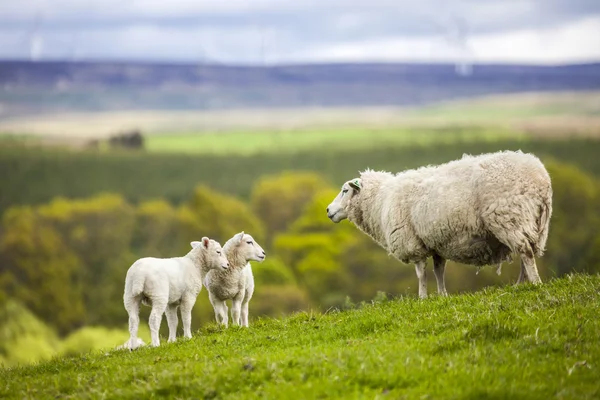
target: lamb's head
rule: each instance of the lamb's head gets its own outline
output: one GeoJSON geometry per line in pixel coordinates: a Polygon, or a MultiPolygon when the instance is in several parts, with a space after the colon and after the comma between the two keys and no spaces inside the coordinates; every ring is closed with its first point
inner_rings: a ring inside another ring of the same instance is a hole
{"type": "Polygon", "coordinates": [[[235,263],[240,265],[244,265],[249,261],[256,261],[261,262],[266,258],[266,253],[258,243],[254,239],[251,235],[247,234],[243,232],[238,233],[226,242],[224,246],[224,251],[231,263],[235,263]]]}
{"type": "Polygon", "coordinates": [[[327,208],[327,215],[334,223],[338,223],[347,218],[348,218],[348,208],[351,201],[360,191],[362,187],[362,182],[360,178],[356,178],[344,183],[340,192],[327,208]]]}
{"type": "Polygon", "coordinates": [[[203,237],[201,241],[192,241],[190,244],[194,250],[200,251],[203,262],[204,261],[206,269],[214,269],[227,270],[229,267],[229,263],[219,242],[216,241],[207,237],[203,237]]]}

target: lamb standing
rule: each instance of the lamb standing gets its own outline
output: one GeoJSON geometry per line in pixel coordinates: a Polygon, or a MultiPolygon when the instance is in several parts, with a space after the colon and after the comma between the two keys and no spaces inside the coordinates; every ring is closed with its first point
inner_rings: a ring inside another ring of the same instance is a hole
{"type": "Polygon", "coordinates": [[[225,271],[213,270],[208,272],[203,281],[208,291],[210,301],[214,308],[216,321],[226,326],[228,325],[228,312],[226,300],[232,299],[231,311],[233,324],[248,327],[248,304],[254,292],[254,281],[249,261],[263,262],[267,254],[251,235],[246,234],[242,231],[234,236],[225,243],[223,247],[224,252],[230,264],[230,268],[225,271]]]}
{"type": "Polygon", "coordinates": [[[158,258],[148,257],[137,260],[129,269],[126,276],[124,295],[124,304],[129,316],[129,322],[130,340],[123,346],[132,350],[144,344],[137,336],[139,324],[139,313],[140,303],[151,306],[152,310],[149,318],[152,346],[159,346],[159,330],[163,313],[166,313],[169,330],[169,342],[175,341],[178,322],[177,310],[180,306],[184,337],[191,338],[191,312],[202,286],[202,276],[214,269],[226,270],[229,266],[220,244],[214,240],[204,237],[201,242],[195,241],[191,242],[192,249],[184,257],[164,258],[158,258]]]}
{"type": "Polygon", "coordinates": [[[474,156],[465,155],[460,159],[437,166],[428,166],[395,174],[365,170],[358,178],[345,182],[341,191],[327,208],[328,217],[335,223],[348,219],[396,258],[406,263],[415,262],[419,286],[419,297],[427,297],[426,276],[426,258],[433,257],[435,275],[439,294],[447,296],[444,278],[446,260],[479,266],[497,264],[510,260],[512,254],[520,254],[521,268],[518,284],[526,279],[535,284],[541,283],[534,257],[543,255],[547,238],[552,210],[552,189],[549,175],[540,160],[533,155],[511,150],[474,156]]]}

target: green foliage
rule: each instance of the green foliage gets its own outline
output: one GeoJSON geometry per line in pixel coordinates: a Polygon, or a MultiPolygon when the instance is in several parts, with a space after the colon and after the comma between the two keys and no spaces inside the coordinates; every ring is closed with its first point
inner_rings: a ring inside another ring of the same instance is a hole
{"type": "Polygon", "coordinates": [[[582,271],[595,272],[600,271],[600,264],[597,257],[597,243],[600,238],[600,181],[591,177],[576,167],[555,162],[547,162],[547,168],[551,177],[554,191],[553,198],[553,215],[551,220],[550,231],[544,263],[552,266],[555,273],[560,275],[573,271],[582,271]]]}
{"type": "Polygon", "coordinates": [[[312,172],[300,172],[286,171],[279,174],[263,176],[257,182],[252,191],[251,198],[251,205],[256,214],[264,222],[269,237],[277,233],[285,231],[291,223],[299,217],[307,203],[319,192],[329,188],[329,186],[321,176],[312,172]]]}
{"type": "Polygon", "coordinates": [[[19,364],[25,364],[42,360],[48,359],[57,354],[60,344],[55,332],[40,320],[24,306],[17,302],[9,299],[0,306],[0,347],[0,364],[7,366],[11,366],[19,364]]]}
{"type": "Polygon", "coordinates": [[[257,281],[257,286],[253,297],[250,304],[250,310],[252,317],[261,316],[280,316],[308,309],[310,301],[305,291],[294,284],[269,284],[259,285],[257,281]]]}
{"type": "Polygon", "coordinates": [[[184,206],[181,217],[183,231],[189,240],[197,240],[203,236],[214,238],[223,244],[237,233],[243,231],[253,236],[259,243],[264,240],[264,227],[262,223],[252,212],[246,203],[230,196],[217,192],[205,186],[198,186],[191,198],[184,206]]]}
{"type": "Polygon", "coordinates": [[[7,399],[28,397],[43,398],[94,398],[108,395],[117,398],[284,398],[387,398],[476,399],[532,398],[594,399],[600,396],[597,369],[600,364],[600,349],[598,342],[600,303],[600,276],[575,275],[554,280],[541,287],[527,285],[484,290],[478,293],[426,299],[402,298],[369,304],[344,312],[332,310],[325,314],[305,312],[283,319],[262,319],[247,329],[215,329],[212,325],[195,336],[191,341],[182,340],[156,348],[143,348],[133,352],[120,351],[59,359],[33,366],[0,371],[0,396],[7,399]]]}
{"type": "Polygon", "coordinates": [[[257,285],[279,285],[294,284],[296,283],[296,279],[293,273],[290,269],[281,259],[276,256],[269,256],[261,264],[255,264],[253,271],[253,275],[257,285]]]}
{"type": "Polygon", "coordinates": [[[147,256],[162,257],[166,257],[173,256],[175,249],[181,248],[182,239],[179,230],[179,223],[177,210],[164,200],[152,200],[141,203],[136,210],[136,221],[131,246],[133,251],[137,254],[143,254],[147,256]]]}
{"type": "Polygon", "coordinates": [[[51,323],[61,332],[66,332],[78,326],[84,319],[83,287],[79,265],[81,261],[57,230],[46,221],[41,220],[38,213],[30,207],[17,207],[6,212],[2,220],[2,229],[4,233],[0,238],[0,261],[3,267],[0,273],[0,290],[10,297],[18,300],[46,322],[51,323]]]}
{"type": "MultiPolygon", "coordinates": [[[[118,346],[123,345],[129,338],[129,332],[125,329],[112,329],[100,326],[86,326],[72,333],[62,341],[60,353],[68,356],[80,354],[98,350],[113,350],[118,346]]],[[[138,336],[148,344],[150,341],[150,333],[147,325],[140,325],[138,336]]]]}

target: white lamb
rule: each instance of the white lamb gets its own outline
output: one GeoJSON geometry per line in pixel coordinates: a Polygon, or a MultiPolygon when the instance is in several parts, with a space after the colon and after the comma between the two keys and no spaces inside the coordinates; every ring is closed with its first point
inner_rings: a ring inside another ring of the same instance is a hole
{"type": "Polygon", "coordinates": [[[222,247],[231,267],[225,271],[215,270],[209,271],[203,280],[204,284],[208,291],[210,301],[214,308],[216,321],[228,327],[228,311],[226,300],[232,299],[231,311],[233,324],[248,327],[248,304],[254,292],[254,279],[249,261],[255,261],[262,262],[266,256],[265,252],[252,236],[242,231],[231,238],[222,247]]]}
{"type": "Polygon", "coordinates": [[[344,183],[341,191],[327,208],[328,217],[335,223],[348,219],[396,258],[406,263],[415,263],[419,284],[419,297],[427,297],[425,265],[427,257],[433,257],[438,294],[446,295],[444,276],[446,260],[479,266],[497,264],[510,260],[513,254],[520,254],[521,268],[518,284],[527,279],[535,284],[541,283],[534,257],[543,255],[547,238],[552,210],[552,189],[549,175],[540,160],[533,155],[510,151],[505,151],[476,156],[464,155],[461,159],[437,166],[427,166],[394,174],[369,170],[361,173],[360,177],[344,183]]]}
{"type": "Polygon", "coordinates": [[[175,341],[178,322],[177,310],[180,306],[184,337],[191,338],[191,312],[202,286],[202,278],[209,270],[227,270],[229,265],[221,246],[217,241],[204,237],[201,242],[195,241],[191,242],[192,249],[184,257],[164,258],[158,258],[148,257],[137,260],[129,269],[126,276],[124,295],[124,304],[129,316],[129,322],[130,340],[123,345],[127,348],[134,349],[144,344],[137,336],[139,324],[139,311],[141,303],[152,307],[149,319],[152,346],[159,346],[159,330],[163,313],[166,313],[169,330],[169,342],[175,341]]]}

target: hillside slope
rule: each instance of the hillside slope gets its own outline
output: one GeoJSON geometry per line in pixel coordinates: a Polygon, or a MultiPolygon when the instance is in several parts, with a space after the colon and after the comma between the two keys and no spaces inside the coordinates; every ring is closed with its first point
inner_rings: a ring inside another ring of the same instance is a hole
{"type": "Polygon", "coordinates": [[[531,398],[590,399],[600,397],[600,318],[600,276],[577,275],[551,281],[538,288],[530,285],[485,290],[478,293],[423,300],[408,298],[377,302],[344,312],[332,311],[326,314],[301,313],[288,318],[254,321],[249,329],[231,328],[224,331],[213,326],[196,334],[192,340],[129,352],[117,351],[58,360],[40,365],[0,371],[0,398],[160,398],[424,398],[520,399],[531,398]]]}

